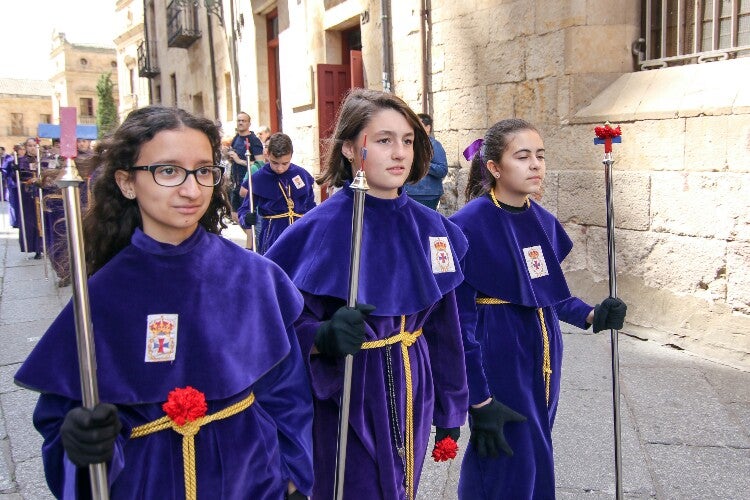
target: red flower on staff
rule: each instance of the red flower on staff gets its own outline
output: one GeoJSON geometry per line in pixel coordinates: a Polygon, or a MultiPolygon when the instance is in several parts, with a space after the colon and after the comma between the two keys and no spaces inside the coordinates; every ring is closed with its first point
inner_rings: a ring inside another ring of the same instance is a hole
{"type": "Polygon", "coordinates": [[[449,436],[447,436],[435,444],[432,454],[433,459],[437,462],[450,460],[456,457],[458,449],[458,445],[456,441],[449,436]]]}
{"type": "Polygon", "coordinates": [[[621,136],[621,130],[620,126],[615,127],[617,128],[612,128],[610,124],[606,123],[603,127],[595,127],[595,133],[598,139],[603,139],[612,138],[621,136]]]}
{"type": "Polygon", "coordinates": [[[177,388],[169,392],[167,401],[161,406],[164,411],[177,425],[181,426],[188,422],[193,421],[205,415],[207,411],[207,407],[205,394],[197,390],[190,386],[183,388],[177,388]]]}

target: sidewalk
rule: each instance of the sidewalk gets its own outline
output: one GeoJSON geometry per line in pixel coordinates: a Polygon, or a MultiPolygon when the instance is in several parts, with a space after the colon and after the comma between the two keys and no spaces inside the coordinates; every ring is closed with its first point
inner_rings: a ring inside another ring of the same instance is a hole
{"type": "MultiPolygon", "coordinates": [[[[625,498],[691,499],[750,499],[750,373],[730,368],[655,343],[621,335],[620,345],[623,481],[625,498]]],[[[37,395],[13,385],[12,375],[70,297],[70,287],[57,289],[52,271],[46,281],[41,261],[28,260],[18,250],[17,230],[7,228],[7,204],[1,203],[0,230],[0,500],[43,499],[52,498],[45,484],[40,455],[41,439],[30,422],[37,395]]],[[[554,434],[558,499],[613,499],[615,491],[609,334],[592,335],[567,327],[561,399],[554,434]]],[[[428,457],[421,481],[418,498],[454,499],[461,461],[436,464],[428,457]]],[[[228,230],[229,237],[244,246],[244,233],[235,225],[228,230]]],[[[460,444],[463,451],[470,431],[464,427],[460,444]]]]}

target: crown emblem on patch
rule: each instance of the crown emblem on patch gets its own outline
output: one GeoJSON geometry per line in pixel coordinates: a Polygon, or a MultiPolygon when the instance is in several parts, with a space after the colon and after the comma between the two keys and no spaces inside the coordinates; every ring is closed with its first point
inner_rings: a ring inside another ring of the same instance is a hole
{"type": "Polygon", "coordinates": [[[445,250],[447,247],[447,243],[441,240],[437,240],[433,245],[436,250],[441,251],[445,250]]]}
{"type": "Polygon", "coordinates": [[[537,259],[539,256],[540,255],[538,251],[534,249],[531,249],[528,254],[530,258],[535,259],[537,259]]]}
{"type": "Polygon", "coordinates": [[[150,331],[155,334],[161,334],[159,333],[165,334],[170,333],[174,328],[174,324],[170,321],[162,319],[153,322],[149,326],[150,331]]]}

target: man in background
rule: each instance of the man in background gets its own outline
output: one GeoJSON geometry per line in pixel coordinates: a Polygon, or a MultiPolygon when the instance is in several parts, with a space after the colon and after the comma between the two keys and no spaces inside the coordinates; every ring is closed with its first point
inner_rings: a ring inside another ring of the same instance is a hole
{"type": "Polygon", "coordinates": [[[436,140],[432,134],[432,128],[433,122],[431,116],[427,114],[422,113],[418,115],[429,137],[433,150],[433,156],[431,159],[428,174],[418,182],[414,184],[406,184],[404,188],[408,196],[420,203],[432,209],[437,209],[441,197],[443,193],[443,187],[442,180],[447,174],[448,170],[446,153],[442,145],[436,140]]]}

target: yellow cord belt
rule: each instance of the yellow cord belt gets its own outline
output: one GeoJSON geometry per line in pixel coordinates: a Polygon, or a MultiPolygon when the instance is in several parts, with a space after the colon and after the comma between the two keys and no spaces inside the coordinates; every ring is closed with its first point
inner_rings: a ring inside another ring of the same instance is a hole
{"type": "Polygon", "coordinates": [[[422,333],[422,328],[412,332],[405,331],[406,316],[401,315],[401,325],[399,333],[390,337],[374,341],[370,341],[362,343],[362,349],[374,349],[389,346],[400,342],[405,376],[406,404],[405,447],[406,486],[407,498],[413,500],[414,496],[414,435],[413,392],[409,353],[408,352],[408,347],[414,344],[422,333]]]}
{"type": "Polygon", "coordinates": [[[278,184],[282,194],[283,195],[287,205],[288,211],[284,213],[280,214],[267,216],[262,216],[266,219],[274,219],[289,218],[289,224],[293,224],[296,218],[302,217],[302,214],[297,214],[294,210],[294,202],[291,197],[291,188],[288,186],[286,192],[283,186],[280,181],[278,184]]]}
{"type": "Polygon", "coordinates": [[[201,417],[193,421],[186,422],[183,426],[177,425],[169,416],[165,416],[151,422],[133,428],[130,437],[133,439],[141,437],[170,428],[183,436],[182,444],[184,468],[185,496],[186,500],[195,500],[197,496],[197,487],[195,458],[194,437],[202,426],[214,421],[227,418],[243,411],[252,405],[255,400],[255,394],[251,393],[246,398],[215,413],[201,417]]]}
{"type": "MultiPolygon", "coordinates": [[[[551,363],[549,337],[542,307],[538,308],[537,313],[540,323],[542,335],[543,349],[543,358],[542,369],[543,379],[545,383],[546,404],[549,405],[551,379],[552,372],[551,363]]],[[[478,297],[475,302],[480,305],[498,305],[509,304],[509,302],[501,299],[489,297],[478,297]]]]}

